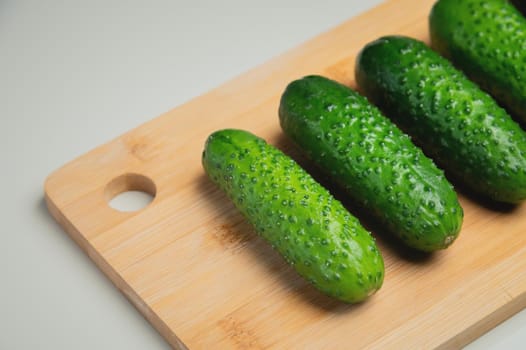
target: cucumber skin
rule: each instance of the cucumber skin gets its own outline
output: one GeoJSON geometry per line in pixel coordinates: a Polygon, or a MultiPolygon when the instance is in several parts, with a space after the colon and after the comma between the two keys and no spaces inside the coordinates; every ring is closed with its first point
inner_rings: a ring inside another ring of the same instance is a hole
{"type": "Polygon", "coordinates": [[[463,213],[455,192],[440,170],[411,141],[408,136],[403,133],[364,97],[347,87],[321,76],[307,76],[288,85],[281,98],[279,110],[280,123],[283,130],[306,154],[320,168],[329,174],[351,197],[374,215],[408,246],[423,251],[432,251],[445,248],[457,238],[462,223],[463,213]]]}
{"type": "Polygon", "coordinates": [[[434,6],[429,17],[429,27],[432,47],[450,60],[470,78],[496,99],[510,112],[526,123],[526,20],[514,6],[505,0],[439,0],[434,6]]]}
{"type": "Polygon", "coordinates": [[[419,41],[411,38],[396,36],[387,36],[370,43],[360,52],[356,65],[356,80],[367,96],[372,100],[407,133],[413,136],[416,142],[447,171],[473,190],[498,201],[516,203],[526,198],[526,135],[517,123],[487,94],[469,80],[448,61],[419,41]]]}
{"type": "Polygon", "coordinates": [[[377,291],[383,283],[384,271],[384,262],[372,236],[361,225],[327,190],[318,183],[292,159],[260,138],[246,131],[231,129],[225,129],[212,133],[207,140],[202,159],[202,163],[206,173],[228,196],[240,211],[256,229],[257,233],[268,241],[298,273],[320,290],[328,295],[349,303],[360,302],[377,291]]]}

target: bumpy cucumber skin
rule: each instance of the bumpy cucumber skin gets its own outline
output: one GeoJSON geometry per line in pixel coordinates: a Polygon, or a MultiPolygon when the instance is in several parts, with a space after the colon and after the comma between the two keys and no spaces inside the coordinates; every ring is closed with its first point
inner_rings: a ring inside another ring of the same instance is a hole
{"type": "Polygon", "coordinates": [[[432,251],[445,248],[455,240],[461,227],[463,212],[453,188],[444,176],[442,171],[413,144],[407,135],[402,132],[364,97],[344,85],[320,76],[307,76],[288,85],[281,98],[279,113],[281,126],[285,133],[302,149],[311,160],[324,170],[356,201],[380,219],[387,228],[409,246],[424,251],[432,251]]]}
{"type": "Polygon", "coordinates": [[[491,97],[481,90],[462,73],[453,67],[451,63],[417,40],[405,37],[390,36],[379,39],[368,44],[361,52],[357,60],[356,71],[356,80],[366,95],[372,100],[407,133],[413,136],[416,142],[447,171],[473,190],[498,201],[514,203],[526,199],[526,135],[519,126],[491,97]]]}
{"type": "Polygon", "coordinates": [[[361,225],[330,193],[289,157],[260,138],[246,131],[231,129],[216,131],[208,137],[203,154],[202,163],[207,174],[233,201],[235,205],[255,228],[257,232],[273,246],[299,274],[308,280],[321,291],[343,301],[353,303],[362,301],[380,288],[383,282],[384,272],[384,263],[373,237],[361,225]]]}
{"type": "Polygon", "coordinates": [[[440,0],[434,5],[429,18],[429,24],[432,47],[450,60],[470,78],[486,91],[493,95],[506,109],[526,122],[526,20],[514,6],[505,0],[440,0]]]}

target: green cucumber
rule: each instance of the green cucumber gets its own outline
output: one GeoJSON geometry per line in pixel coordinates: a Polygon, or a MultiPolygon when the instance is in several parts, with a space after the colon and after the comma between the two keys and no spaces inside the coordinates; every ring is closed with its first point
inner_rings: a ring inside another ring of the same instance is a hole
{"type": "Polygon", "coordinates": [[[448,247],[457,237],[462,223],[463,211],[452,187],[443,174],[423,152],[412,143],[408,136],[401,131],[364,97],[351,89],[332,80],[319,76],[307,76],[288,85],[281,98],[279,114],[282,129],[306,154],[316,164],[325,171],[358,203],[362,205],[374,215],[408,246],[425,251],[432,251],[448,247]]]}
{"type": "Polygon", "coordinates": [[[297,272],[326,294],[346,302],[359,302],[377,291],[383,283],[384,271],[383,259],[372,237],[350,213],[323,187],[318,183],[292,159],[260,138],[246,131],[230,129],[213,132],[207,139],[202,159],[203,167],[210,178],[232,199],[234,204],[255,228],[257,232],[273,246],[297,272]]]}
{"type": "Polygon", "coordinates": [[[358,57],[356,65],[356,79],[363,92],[405,131],[413,137],[418,144],[448,172],[473,190],[498,201],[516,203],[526,198],[526,135],[517,123],[486,93],[481,90],[462,73],[453,67],[451,63],[426,46],[423,42],[411,38],[396,36],[387,36],[372,42],[365,46],[358,57]]]}
{"type": "Polygon", "coordinates": [[[440,0],[434,6],[429,18],[431,46],[453,62],[455,66],[463,70],[465,74],[483,89],[491,94],[510,112],[526,122],[526,20],[516,8],[506,0],[440,0]]]}

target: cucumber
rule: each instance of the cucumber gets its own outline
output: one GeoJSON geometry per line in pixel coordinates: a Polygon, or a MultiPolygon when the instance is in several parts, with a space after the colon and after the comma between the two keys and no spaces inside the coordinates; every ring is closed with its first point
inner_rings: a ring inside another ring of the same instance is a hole
{"type": "Polygon", "coordinates": [[[410,38],[398,36],[390,36],[381,38],[366,45],[359,55],[356,65],[356,80],[366,95],[374,102],[421,146],[427,154],[436,160],[447,172],[473,190],[498,201],[514,203],[526,199],[526,135],[517,123],[486,93],[481,90],[462,73],[453,67],[451,63],[426,46],[423,42],[410,38]]]}
{"type": "Polygon", "coordinates": [[[273,246],[297,272],[320,290],[328,295],[349,303],[359,302],[377,291],[383,283],[384,265],[382,257],[373,238],[349,212],[323,187],[317,182],[293,160],[260,138],[246,131],[230,129],[213,132],[207,139],[202,159],[203,167],[210,178],[232,199],[234,204],[255,228],[257,232],[273,246]]]}
{"type": "Polygon", "coordinates": [[[471,79],[496,99],[513,115],[526,122],[526,20],[516,8],[506,0],[440,0],[434,6],[429,17],[431,44],[433,48],[449,59],[471,79]]]}
{"type": "Polygon", "coordinates": [[[453,188],[443,174],[423,152],[412,143],[408,136],[401,131],[364,97],[351,89],[332,80],[319,76],[308,76],[288,84],[282,96],[279,109],[280,124],[283,130],[306,154],[316,164],[330,175],[357,203],[362,205],[408,246],[424,251],[432,251],[448,247],[455,239],[461,227],[463,212],[453,188]]]}

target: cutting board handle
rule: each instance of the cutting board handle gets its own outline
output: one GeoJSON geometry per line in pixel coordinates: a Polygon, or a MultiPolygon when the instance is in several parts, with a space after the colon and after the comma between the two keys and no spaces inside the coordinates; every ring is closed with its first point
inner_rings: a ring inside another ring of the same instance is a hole
{"type": "Polygon", "coordinates": [[[157,188],[154,182],[149,177],[136,173],[130,172],[116,177],[107,184],[104,189],[104,198],[108,203],[114,198],[120,194],[125,192],[132,191],[138,191],[143,192],[149,195],[154,199],[157,192],[157,188]]]}

